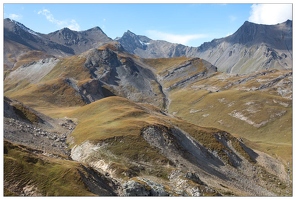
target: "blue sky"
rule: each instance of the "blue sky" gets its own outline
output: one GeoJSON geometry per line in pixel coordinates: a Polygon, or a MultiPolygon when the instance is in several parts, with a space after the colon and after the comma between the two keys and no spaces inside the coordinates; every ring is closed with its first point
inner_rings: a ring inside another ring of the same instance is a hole
{"type": "Polygon", "coordinates": [[[273,24],[280,23],[292,18],[292,4],[240,4],[194,3],[146,4],[120,3],[106,3],[102,4],[90,3],[69,4],[65,3],[61,4],[53,3],[46,4],[36,3],[25,4],[11,3],[8,2],[3,4],[3,14],[4,18],[10,18],[20,22],[34,31],[46,34],[66,27],[76,31],[86,30],[98,26],[112,39],[122,36],[128,29],[138,35],[145,35],[152,39],[164,40],[175,43],[179,43],[190,46],[198,46],[213,39],[227,36],[234,33],[245,21],[249,21],[261,24],[273,24]]]}

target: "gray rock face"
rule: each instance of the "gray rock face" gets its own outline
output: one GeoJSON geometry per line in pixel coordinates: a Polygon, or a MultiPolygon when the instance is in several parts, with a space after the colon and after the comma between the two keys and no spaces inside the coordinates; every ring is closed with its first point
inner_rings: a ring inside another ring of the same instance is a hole
{"type": "Polygon", "coordinates": [[[210,42],[207,42],[198,47],[198,53],[195,55],[208,61],[217,66],[219,71],[223,71],[231,73],[245,74],[259,70],[272,68],[281,69],[292,68],[292,21],[289,20],[283,23],[275,25],[262,25],[249,22],[245,22],[234,34],[224,38],[214,40],[210,42]]]}
{"type": "Polygon", "coordinates": [[[134,50],[138,48],[139,49],[146,50],[148,45],[151,40],[151,39],[145,36],[140,36],[135,34],[128,30],[128,31],[124,33],[122,37],[116,40],[124,47],[124,48],[126,51],[135,53],[134,50]]]}
{"type": "Polygon", "coordinates": [[[123,186],[123,190],[124,196],[169,196],[169,194],[165,191],[163,186],[160,184],[159,184],[147,179],[141,178],[139,181],[139,182],[132,180],[130,180],[124,183],[123,186]]]}
{"type": "Polygon", "coordinates": [[[26,27],[22,24],[13,20],[8,19],[4,19],[4,49],[6,44],[8,46],[7,42],[20,44],[26,46],[28,49],[33,50],[41,50],[53,55],[60,55],[62,51],[65,55],[73,55],[74,53],[73,49],[64,45],[54,42],[48,39],[44,34],[38,33],[35,32],[26,27]]]}
{"type": "Polygon", "coordinates": [[[94,28],[84,31],[74,31],[67,28],[62,29],[49,34],[45,35],[45,37],[54,42],[71,48],[72,49],[73,49],[74,54],[79,54],[88,50],[92,48],[98,47],[104,44],[105,43],[110,42],[113,40],[107,36],[99,27],[94,27],[94,28]]]}
{"type": "Polygon", "coordinates": [[[108,48],[102,50],[92,49],[83,54],[86,56],[85,67],[88,68],[92,76],[92,80],[81,86],[79,90],[81,95],[83,93],[84,98],[91,102],[106,96],[114,96],[112,95],[122,96],[134,101],[139,102],[145,101],[161,107],[164,103],[164,95],[161,90],[161,86],[153,72],[142,64],[132,58],[132,56],[121,56],[115,51],[108,48]]]}
{"type": "Polygon", "coordinates": [[[135,181],[131,180],[132,181],[128,181],[124,184],[123,185],[123,189],[125,196],[149,196],[150,192],[151,191],[147,191],[144,186],[139,183],[135,181]]]}
{"type": "Polygon", "coordinates": [[[187,178],[191,180],[196,183],[201,184],[199,185],[204,185],[204,184],[200,179],[197,174],[193,172],[194,173],[190,172],[188,172],[185,174],[185,178],[187,178]]]}

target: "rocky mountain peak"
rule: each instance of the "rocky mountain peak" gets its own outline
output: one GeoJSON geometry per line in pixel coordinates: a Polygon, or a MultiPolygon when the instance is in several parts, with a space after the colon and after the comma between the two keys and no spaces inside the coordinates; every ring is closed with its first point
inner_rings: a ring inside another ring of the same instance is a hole
{"type": "Polygon", "coordinates": [[[25,32],[35,35],[39,35],[38,34],[21,23],[16,21],[9,18],[5,18],[7,19],[4,19],[4,29],[6,29],[13,32],[13,33],[18,34],[25,34],[25,32]]]}
{"type": "Polygon", "coordinates": [[[83,32],[87,32],[85,33],[91,32],[95,32],[99,34],[102,34],[106,35],[100,27],[96,26],[97,27],[94,27],[85,31],[81,31],[83,32]]]}
{"type": "Polygon", "coordinates": [[[67,27],[64,28],[58,31],[64,33],[73,32],[77,32],[73,30],[72,30],[67,27]]]}
{"type": "Polygon", "coordinates": [[[77,39],[78,37],[78,36],[77,32],[70,29],[66,27],[58,31],[58,35],[59,37],[63,37],[63,39],[68,39],[66,40],[73,39],[77,39]]]}
{"type": "Polygon", "coordinates": [[[127,34],[132,36],[136,36],[137,35],[129,30],[126,30],[128,31],[123,34],[127,34]]]}
{"type": "Polygon", "coordinates": [[[247,21],[232,35],[227,37],[227,41],[231,43],[237,43],[247,45],[252,45],[256,44],[265,43],[273,47],[278,47],[278,43],[283,39],[282,34],[283,36],[283,30],[292,28],[292,22],[287,21],[285,22],[274,25],[266,25],[253,23],[251,22],[247,21]]]}
{"type": "Polygon", "coordinates": [[[128,31],[124,33],[122,37],[117,39],[117,41],[121,43],[122,45],[128,52],[133,53],[134,53],[134,50],[138,48],[139,49],[147,50],[147,46],[151,40],[151,39],[145,36],[137,35],[129,30],[128,31]]]}

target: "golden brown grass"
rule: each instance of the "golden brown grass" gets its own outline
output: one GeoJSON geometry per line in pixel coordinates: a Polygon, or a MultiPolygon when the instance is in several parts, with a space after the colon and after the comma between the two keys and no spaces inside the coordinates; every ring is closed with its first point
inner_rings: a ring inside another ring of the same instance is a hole
{"type": "Polygon", "coordinates": [[[51,72],[44,77],[41,81],[46,81],[58,78],[73,78],[76,80],[82,81],[90,78],[90,74],[88,69],[85,66],[84,68],[85,58],[77,56],[69,56],[71,57],[66,57],[61,60],[51,71],[51,72]]]}
{"type": "Polygon", "coordinates": [[[80,144],[87,140],[94,141],[103,140],[109,138],[121,136],[127,136],[129,135],[136,136],[140,135],[140,132],[142,128],[150,124],[166,124],[165,120],[153,114],[150,114],[146,109],[141,106],[134,103],[126,99],[121,97],[114,96],[102,99],[77,109],[71,113],[69,113],[69,117],[78,118],[78,124],[72,135],[74,138],[76,144],[80,144]]]}
{"type": "Polygon", "coordinates": [[[15,99],[28,105],[34,108],[39,107],[46,107],[44,106],[50,107],[54,106],[61,107],[65,107],[80,106],[85,104],[78,93],[65,82],[63,78],[59,78],[44,82],[41,84],[32,84],[25,88],[26,89],[10,92],[4,94],[11,98],[15,99]]]}
{"type": "MultiPolygon", "coordinates": [[[[169,109],[169,113],[175,113],[175,115],[194,124],[206,127],[214,127],[228,132],[235,136],[244,138],[262,145],[262,147],[256,146],[259,149],[278,158],[281,158],[287,161],[291,160],[292,130],[292,108],[290,100],[263,91],[251,91],[247,92],[242,90],[232,89],[213,93],[202,89],[194,89],[189,86],[179,90],[174,90],[170,92],[171,103],[169,109]],[[251,121],[258,125],[260,127],[256,127],[243,120],[230,116],[233,112],[238,112],[251,121]],[[288,150],[288,153],[277,147],[279,145],[285,148],[284,149],[288,150]],[[284,106],[277,102],[279,102],[289,106],[284,106]],[[274,147],[269,149],[264,146],[274,147]],[[259,125],[257,124],[263,123],[263,125],[259,125]]],[[[202,85],[204,80],[197,83],[196,84],[200,83],[202,85]]],[[[227,83],[219,83],[223,84],[227,83]]]]}
{"type": "Polygon", "coordinates": [[[176,57],[172,58],[163,58],[147,59],[143,59],[143,62],[149,65],[155,69],[156,69],[156,73],[162,75],[166,71],[179,65],[186,61],[190,60],[190,58],[184,57],[176,57]]]}
{"type": "MultiPolygon", "coordinates": [[[[4,141],[4,181],[10,185],[15,185],[22,188],[27,185],[36,187],[39,194],[43,196],[94,196],[94,194],[88,191],[81,178],[79,172],[85,173],[79,163],[67,160],[46,157],[32,153],[31,150],[23,146],[15,145],[9,142],[4,141]]],[[[4,195],[16,195],[15,193],[5,186],[6,191],[4,195]]]]}
{"type": "MultiPolygon", "coordinates": [[[[38,107],[42,108],[43,107],[60,107],[73,107],[80,106],[85,104],[82,99],[80,95],[71,87],[65,82],[65,78],[73,78],[77,80],[80,85],[85,83],[90,80],[90,74],[88,70],[84,66],[85,58],[77,56],[70,56],[62,59],[38,84],[31,84],[26,80],[21,81],[13,80],[9,82],[4,82],[4,87],[5,95],[13,99],[17,100],[35,108],[38,110],[38,107]]],[[[43,55],[37,52],[35,56],[39,57],[43,55]]],[[[33,56],[29,59],[33,59],[36,57],[33,56]]],[[[33,52],[29,52],[30,55],[33,52]]]]}

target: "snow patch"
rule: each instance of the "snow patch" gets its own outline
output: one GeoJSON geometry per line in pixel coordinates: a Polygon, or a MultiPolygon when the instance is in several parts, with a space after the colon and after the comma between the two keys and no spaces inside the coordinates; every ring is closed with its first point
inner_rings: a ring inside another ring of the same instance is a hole
{"type": "Polygon", "coordinates": [[[10,20],[13,22],[25,31],[29,33],[37,36],[40,37],[37,33],[30,29],[26,27],[22,24],[13,20],[10,20]]]}
{"type": "Polygon", "coordinates": [[[143,45],[141,46],[146,46],[150,44],[151,43],[146,43],[141,41],[140,39],[139,42],[143,45]]]}

